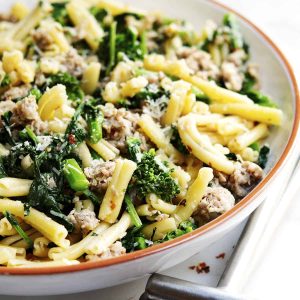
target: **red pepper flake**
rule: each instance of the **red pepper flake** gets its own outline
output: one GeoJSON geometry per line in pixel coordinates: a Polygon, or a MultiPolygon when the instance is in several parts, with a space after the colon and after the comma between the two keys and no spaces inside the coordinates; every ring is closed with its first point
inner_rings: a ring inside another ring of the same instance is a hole
{"type": "Polygon", "coordinates": [[[225,252],[221,253],[215,257],[217,258],[215,259],[224,259],[225,257],[225,253],[223,253],[225,252]]]}
{"type": "Polygon", "coordinates": [[[116,206],[115,202],[111,201],[110,207],[112,210],[116,208],[116,206]]]}
{"type": "Polygon", "coordinates": [[[73,134],[69,134],[68,136],[68,140],[70,144],[75,144],[76,143],[76,139],[74,135],[73,134]]]}
{"type": "Polygon", "coordinates": [[[202,273],[209,273],[210,271],[210,266],[209,266],[204,262],[200,262],[199,264],[194,266],[190,266],[189,269],[194,270],[199,274],[202,273]]]}

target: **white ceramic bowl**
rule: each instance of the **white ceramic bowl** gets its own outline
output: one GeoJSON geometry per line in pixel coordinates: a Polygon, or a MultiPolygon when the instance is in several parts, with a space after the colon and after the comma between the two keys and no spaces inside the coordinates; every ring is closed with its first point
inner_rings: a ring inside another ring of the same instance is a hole
{"type": "MultiPolygon", "coordinates": [[[[250,194],[237,204],[234,208],[218,218],[193,232],[171,241],[116,258],[95,262],[86,263],[79,265],[37,269],[15,268],[0,268],[0,294],[15,295],[43,295],[72,293],[107,287],[130,281],[150,273],[166,269],[179,263],[200,251],[219,238],[247,217],[264,199],[293,145],[298,128],[299,118],[299,96],[294,76],[288,63],[280,51],[267,36],[242,16],[238,15],[241,30],[250,46],[253,61],[260,65],[263,91],[272,96],[284,112],[285,119],[281,128],[274,128],[268,142],[272,151],[267,167],[267,176],[250,194]]],[[[220,4],[204,0],[188,0],[184,1],[170,0],[151,1],[147,0],[132,1],[127,0],[127,2],[144,9],[164,12],[167,16],[185,19],[193,23],[200,30],[206,19],[212,19],[219,22],[228,9],[220,4]]],[[[0,10],[4,10],[15,0],[6,0],[1,3],[0,10]]],[[[33,4],[32,0],[23,1],[33,4]]]]}

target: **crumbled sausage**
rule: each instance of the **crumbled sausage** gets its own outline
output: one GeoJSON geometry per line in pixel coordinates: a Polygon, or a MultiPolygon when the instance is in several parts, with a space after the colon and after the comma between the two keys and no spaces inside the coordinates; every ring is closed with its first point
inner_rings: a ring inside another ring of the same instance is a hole
{"type": "Polygon", "coordinates": [[[33,41],[35,42],[37,46],[40,50],[45,51],[49,50],[53,42],[53,41],[50,35],[46,31],[41,28],[35,30],[32,35],[33,41]]]}
{"type": "Polygon", "coordinates": [[[234,172],[230,175],[225,174],[221,172],[214,170],[215,179],[215,183],[216,182],[230,190],[236,199],[240,199],[246,196],[257,183],[263,178],[264,174],[263,170],[256,164],[252,162],[248,161],[242,162],[235,162],[235,168],[234,172]]]}
{"type": "Polygon", "coordinates": [[[9,90],[5,91],[1,97],[1,100],[12,100],[24,97],[28,95],[30,89],[30,85],[25,85],[24,83],[24,85],[13,87],[12,86],[9,90]]]}
{"type": "Polygon", "coordinates": [[[77,50],[73,48],[71,48],[66,54],[61,56],[59,59],[60,63],[61,71],[69,73],[73,76],[78,77],[82,76],[83,72],[87,65],[84,58],[78,54],[77,50]]]}
{"type": "Polygon", "coordinates": [[[264,173],[262,169],[256,164],[252,162],[246,161],[242,162],[244,163],[236,163],[234,172],[230,175],[228,185],[228,187],[238,199],[246,196],[249,192],[263,177],[264,173]]]}
{"type": "Polygon", "coordinates": [[[86,233],[92,230],[98,225],[99,221],[96,217],[95,212],[87,209],[84,209],[80,211],[73,210],[69,213],[68,218],[73,224],[75,228],[76,231],[80,231],[84,233],[86,233]]]}
{"type": "Polygon", "coordinates": [[[204,79],[217,79],[219,75],[220,71],[217,65],[215,65],[211,58],[210,54],[204,51],[196,49],[197,48],[182,47],[177,53],[177,57],[185,59],[187,66],[195,73],[204,79]]]}
{"type": "Polygon", "coordinates": [[[238,68],[234,63],[230,62],[223,62],[221,66],[221,74],[225,84],[226,88],[231,89],[229,90],[239,91],[241,90],[244,78],[243,74],[240,72],[238,68]]]}
{"type": "Polygon", "coordinates": [[[117,241],[113,244],[103,252],[101,254],[97,255],[87,255],[86,258],[89,261],[93,261],[110,258],[117,257],[126,253],[126,249],[123,247],[121,242],[119,241],[117,241]]]}
{"type": "Polygon", "coordinates": [[[111,161],[104,162],[99,160],[94,160],[91,166],[84,169],[84,172],[90,183],[91,188],[100,192],[102,192],[106,190],[111,179],[115,166],[115,162],[111,161]]]}
{"type": "Polygon", "coordinates": [[[17,103],[13,110],[12,109],[13,115],[11,121],[13,123],[17,125],[31,125],[35,130],[38,135],[42,132],[46,131],[47,127],[47,124],[41,120],[38,111],[38,107],[37,105],[35,96],[31,95],[29,95],[17,103]]]}
{"type": "Polygon", "coordinates": [[[198,222],[200,218],[200,220],[206,222],[215,218],[220,215],[224,213],[233,207],[235,203],[235,199],[229,190],[223,187],[219,186],[213,186],[211,187],[207,187],[206,192],[201,201],[196,211],[193,216],[198,222]]]}
{"type": "Polygon", "coordinates": [[[122,152],[126,151],[126,138],[134,135],[137,129],[137,123],[139,116],[138,114],[130,112],[124,108],[118,108],[120,109],[115,108],[112,104],[108,103],[104,106],[102,106],[102,110],[104,115],[103,129],[105,130],[106,139],[117,148],[122,152]]]}

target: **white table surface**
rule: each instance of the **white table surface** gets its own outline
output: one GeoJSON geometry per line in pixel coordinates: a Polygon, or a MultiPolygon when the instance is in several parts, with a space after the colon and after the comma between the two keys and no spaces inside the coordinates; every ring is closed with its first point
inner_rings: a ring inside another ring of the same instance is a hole
{"type": "MultiPolygon", "coordinates": [[[[273,239],[260,266],[253,277],[246,286],[245,292],[257,299],[300,299],[298,291],[299,280],[298,271],[300,267],[300,240],[299,236],[300,220],[300,201],[294,200],[290,209],[273,239]]],[[[230,6],[247,17],[257,25],[275,41],[287,57],[295,71],[298,81],[300,80],[300,20],[299,16],[300,10],[300,0],[266,0],[262,1],[258,0],[219,0],[225,4],[230,6]]],[[[231,232],[205,250],[179,265],[168,270],[163,274],[192,281],[202,285],[216,286],[242,230],[243,224],[231,232]],[[203,261],[210,266],[210,272],[198,274],[188,267],[203,261]],[[217,254],[225,252],[225,259],[216,259],[217,254]]],[[[31,297],[27,299],[54,300],[71,300],[87,299],[124,300],[128,299],[137,300],[144,290],[147,278],[143,278],[137,281],[119,286],[102,290],[70,295],[39,297],[31,297]]],[[[0,296],[0,300],[15,300],[21,297],[0,296]]]]}

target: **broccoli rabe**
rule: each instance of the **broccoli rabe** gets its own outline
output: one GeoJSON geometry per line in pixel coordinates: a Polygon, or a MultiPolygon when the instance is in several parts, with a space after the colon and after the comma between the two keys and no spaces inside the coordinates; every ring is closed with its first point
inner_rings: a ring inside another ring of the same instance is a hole
{"type": "Polygon", "coordinates": [[[187,233],[191,232],[197,228],[197,227],[193,222],[189,221],[184,221],[179,224],[179,225],[177,229],[166,234],[166,235],[163,239],[155,241],[154,243],[150,240],[147,240],[141,231],[142,231],[142,227],[139,228],[135,227],[129,230],[126,235],[121,241],[123,246],[126,250],[128,252],[132,252],[136,250],[144,249],[154,244],[158,244],[163,242],[168,241],[183,235],[187,233]]]}
{"type": "Polygon", "coordinates": [[[172,178],[171,174],[174,170],[169,169],[166,162],[162,162],[156,158],[156,154],[154,149],[150,149],[148,152],[144,152],[141,156],[140,162],[138,160],[137,168],[133,175],[132,184],[132,188],[136,189],[138,195],[142,198],[152,193],[156,194],[160,198],[165,201],[171,201],[180,191],[179,187],[175,180],[172,178]]]}
{"type": "MultiPolygon", "coordinates": [[[[34,158],[34,178],[30,188],[29,194],[27,200],[25,204],[26,208],[26,214],[30,214],[30,207],[36,208],[44,212],[49,216],[66,227],[68,231],[73,231],[73,225],[62,211],[59,204],[67,204],[67,199],[62,192],[58,187],[50,187],[48,183],[50,180],[54,180],[54,175],[50,173],[41,173],[40,169],[40,165],[45,155],[44,152],[37,157],[34,158]]],[[[71,198],[69,202],[71,203],[71,198]]]]}
{"type": "Polygon", "coordinates": [[[266,165],[268,160],[268,156],[270,151],[270,148],[268,146],[264,145],[263,148],[262,146],[259,152],[259,155],[257,163],[261,168],[265,168],[266,165]]]}
{"type": "Polygon", "coordinates": [[[53,8],[52,12],[52,16],[55,21],[60,23],[63,26],[65,26],[69,24],[70,22],[66,8],[67,1],[63,2],[59,2],[51,3],[51,4],[53,8]]]}
{"type": "Polygon", "coordinates": [[[60,72],[56,73],[58,74],[51,75],[51,76],[47,78],[47,81],[43,88],[41,89],[46,90],[47,87],[53,87],[54,85],[61,84],[65,86],[66,88],[67,94],[69,99],[75,101],[83,100],[84,94],[80,86],[80,83],[77,78],[76,78],[68,73],[60,72]]]}
{"type": "Polygon", "coordinates": [[[144,34],[140,35],[134,30],[128,26],[126,26],[122,18],[121,22],[121,16],[117,16],[111,24],[109,28],[106,30],[106,34],[99,48],[98,52],[98,56],[100,60],[106,68],[106,76],[114,68],[117,63],[125,58],[133,60],[141,59],[145,55],[147,51],[146,46],[146,37],[144,34]]]}
{"type": "Polygon", "coordinates": [[[6,86],[10,85],[11,81],[9,76],[6,74],[5,75],[0,82],[0,88],[2,87],[6,87],[6,86]]]}
{"type": "Polygon", "coordinates": [[[102,137],[102,124],[104,120],[104,118],[103,114],[98,106],[93,105],[93,101],[90,101],[86,103],[85,104],[83,112],[84,119],[85,119],[87,123],[88,135],[89,140],[94,144],[98,142],[102,137]]]}
{"type": "Polygon", "coordinates": [[[242,88],[240,92],[241,93],[247,95],[255,103],[262,106],[273,107],[277,107],[277,106],[270,98],[254,88],[257,83],[257,80],[247,72],[246,71],[245,76],[242,88]]]}
{"type": "Polygon", "coordinates": [[[142,154],[141,156],[141,151],[140,149],[141,143],[140,139],[132,137],[126,139],[128,140],[126,141],[128,149],[129,158],[134,161],[136,162],[140,161],[142,154]]]}
{"type": "Polygon", "coordinates": [[[151,241],[147,240],[141,231],[142,227],[132,227],[134,228],[128,230],[126,236],[121,239],[122,246],[125,248],[127,253],[130,252],[134,252],[132,251],[144,249],[148,247],[152,244],[153,244],[151,241]]]}
{"type": "Polygon", "coordinates": [[[156,243],[160,243],[171,240],[175,238],[183,235],[187,233],[191,232],[197,228],[196,224],[191,222],[192,221],[184,221],[182,222],[181,222],[176,230],[170,232],[162,239],[155,242],[156,243]]]}
{"type": "Polygon", "coordinates": [[[172,135],[170,141],[171,143],[177,150],[183,154],[189,154],[189,152],[185,145],[183,143],[180,137],[178,130],[176,126],[172,125],[172,135]]]}

